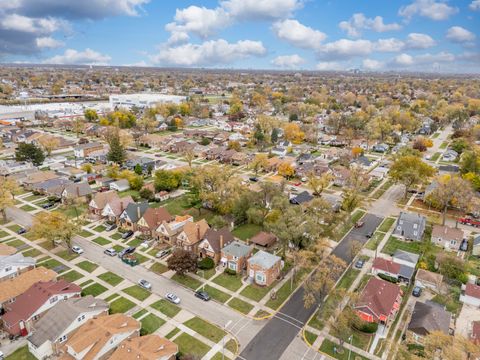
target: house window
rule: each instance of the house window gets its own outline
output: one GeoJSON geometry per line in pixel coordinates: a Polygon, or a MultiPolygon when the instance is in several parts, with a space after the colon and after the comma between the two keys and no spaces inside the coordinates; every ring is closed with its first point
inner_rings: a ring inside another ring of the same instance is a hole
{"type": "Polygon", "coordinates": [[[255,277],[256,282],[261,283],[265,283],[266,280],[265,275],[264,273],[257,273],[256,272],[255,277]]]}
{"type": "Polygon", "coordinates": [[[85,319],[85,315],[83,315],[79,317],[78,320],[79,322],[85,319]]]}
{"type": "Polygon", "coordinates": [[[55,296],[50,299],[50,303],[53,303],[57,301],[58,300],[58,296],[55,296]]]}
{"type": "Polygon", "coordinates": [[[418,224],[415,223],[413,226],[414,229],[417,229],[418,228],[418,224]]]}
{"type": "Polygon", "coordinates": [[[450,245],[455,246],[456,246],[457,242],[456,240],[451,240],[450,243],[450,245]]]}
{"type": "Polygon", "coordinates": [[[234,271],[238,270],[237,269],[237,264],[233,262],[229,262],[229,266],[228,264],[229,269],[230,269],[234,271]]]}
{"type": "Polygon", "coordinates": [[[65,335],[61,336],[58,340],[58,342],[62,343],[63,342],[67,340],[67,335],[65,335]]]}
{"type": "Polygon", "coordinates": [[[399,220],[399,224],[402,225],[403,225],[403,220],[399,220]]]}
{"type": "Polygon", "coordinates": [[[417,233],[419,232],[415,231],[412,233],[416,236],[419,234],[417,233]]]}
{"type": "Polygon", "coordinates": [[[12,266],[9,266],[5,268],[5,272],[10,272],[12,270],[12,266]]]}

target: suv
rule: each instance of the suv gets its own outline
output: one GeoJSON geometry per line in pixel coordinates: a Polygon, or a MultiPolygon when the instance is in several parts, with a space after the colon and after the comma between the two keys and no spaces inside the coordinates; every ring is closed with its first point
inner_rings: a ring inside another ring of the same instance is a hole
{"type": "Polygon", "coordinates": [[[359,259],[355,264],[355,268],[360,269],[362,269],[365,263],[365,260],[361,259],[359,259]]]}
{"type": "Polygon", "coordinates": [[[124,249],[118,253],[118,256],[121,258],[126,255],[130,254],[134,252],[136,248],[134,247],[129,247],[124,249]]]}
{"type": "Polygon", "coordinates": [[[55,208],[55,203],[51,202],[45,204],[44,205],[43,203],[42,208],[48,210],[53,208],[54,206],[55,208]]]}
{"type": "Polygon", "coordinates": [[[195,296],[199,298],[204,301],[209,301],[210,299],[210,298],[209,294],[205,291],[200,290],[195,292],[195,296]]]}
{"type": "Polygon", "coordinates": [[[123,234],[122,235],[122,239],[127,239],[131,237],[134,233],[132,230],[129,230],[123,234]]]}
{"type": "Polygon", "coordinates": [[[106,226],[105,231],[111,231],[115,229],[116,227],[117,229],[117,225],[113,223],[111,224],[107,223],[106,226]]]}
{"type": "Polygon", "coordinates": [[[116,250],[112,248],[111,248],[104,250],[104,253],[110,256],[116,256],[117,254],[116,250]]]}
{"type": "Polygon", "coordinates": [[[156,253],[155,256],[157,258],[161,258],[159,259],[166,257],[169,253],[170,255],[171,249],[164,249],[166,250],[162,250],[156,253]]]}
{"type": "Polygon", "coordinates": [[[73,245],[71,249],[74,253],[79,254],[81,254],[85,251],[82,248],[76,245],[74,245],[74,247],[73,245]]]}
{"type": "Polygon", "coordinates": [[[418,286],[415,286],[412,292],[412,295],[415,297],[420,297],[422,293],[422,288],[418,286]]]}

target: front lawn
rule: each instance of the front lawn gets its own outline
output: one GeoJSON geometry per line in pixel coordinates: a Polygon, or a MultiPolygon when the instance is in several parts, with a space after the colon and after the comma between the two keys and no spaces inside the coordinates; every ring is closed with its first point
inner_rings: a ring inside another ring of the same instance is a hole
{"type": "Polygon", "coordinates": [[[242,285],[241,276],[239,275],[231,275],[224,272],[214,278],[212,281],[217,284],[229,290],[234,292],[238,290],[242,285]]]}
{"type": "Polygon", "coordinates": [[[93,235],[94,234],[86,230],[83,230],[79,232],[78,235],[85,238],[89,237],[93,235]]]}
{"type": "Polygon", "coordinates": [[[28,204],[21,206],[20,209],[25,211],[30,212],[36,210],[36,208],[28,204]]]}
{"type": "Polygon", "coordinates": [[[210,347],[199,340],[190,335],[186,333],[183,333],[173,340],[179,347],[179,351],[183,354],[187,354],[192,355],[200,359],[206,355],[210,349],[210,347]]]}
{"type": "Polygon", "coordinates": [[[217,289],[211,286],[207,285],[205,287],[205,291],[215,300],[219,302],[224,303],[231,297],[230,295],[217,289]]]}
{"type": "Polygon", "coordinates": [[[370,238],[365,246],[367,249],[372,250],[376,250],[378,246],[385,236],[385,234],[380,232],[375,232],[371,238],[370,238]]]}
{"type": "Polygon", "coordinates": [[[100,225],[94,228],[92,229],[97,232],[101,232],[105,231],[106,228],[104,227],[106,226],[100,225]]]}
{"type": "Polygon", "coordinates": [[[150,270],[158,274],[161,274],[167,271],[169,271],[168,270],[167,266],[159,262],[154,262],[154,263],[150,268],[150,270]]]}
{"type": "Polygon", "coordinates": [[[62,266],[62,262],[61,264],[58,260],[51,258],[45,261],[40,264],[37,265],[42,266],[43,266],[49,269],[53,269],[62,266]]]}
{"type": "Polygon", "coordinates": [[[135,305],[135,304],[129,300],[121,296],[117,298],[117,299],[110,303],[110,311],[109,309],[110,314],[120,313],[124,313],[136,306],[135,305]]]}
{"type": "Polygon", "coordinates": [[[184,275],[174,274],[171,279],[191,289],[195,290],[199,288],[202,284],[200,281],[187,275],[184,275]]]}
{"type": "Polygon", "coordinates": [[[132,286],[122,290],[125,293],[131,296],[140,301],[143,301],[148,298],[151,294],[149,291],[137,285],[132,286]]]}
{"type": "Polygon", "coordinates": [[[232,298],[228,303],[227,305],[246,315],[252,310],[254,306],[253,305],[242,300],[237,298],[232,298]]]}
{"type": "Polygon", "coordinates": [[[107,288],[102,285],[97,283],[93,283],[93,284],[87,287],[82,290],[82,295],[84,296],[91,295],[95,297],[107,291],[107,288]]]}
{"type": "Polygon", "coordinates": [[[6,244],[13,247],[18,248],[23,246],[24,244],[25,246],[25,242],[22,242],[24,241],[17,239],[13,239],[15,240],[8,241],[4,243],[6,244]]]}
{"type": "Polygon", "coordinates": [[[273,284],[268,287],[263,287],[253,284],[249,285],[243,289],[240,293],[242,295],[257,302],[267,295],[268,292],[277,284],[276,280],[273,284]]]}
{"type": "Polygon", "coordinates": [[[381,252],[387,254],[392,254],[398,249],[413,253],[420,254],[421,250],[422,243],[415,241],[407,241],[401,240],[393,236],[391,236],[385,245],[381,252]]]}
{"type": "Polygon", "coordinates": [[[345,272],[345,273],[342,277],[338,283],[337,288],[342,289],[348,290],[360,272],[360,271],[351,267],[345,272]]]}
{"type": "Polygon", "coordinates": [[[7,227],[7,228],[16,233],[21,229],[23,228],[20,225],[14,224],[7,227]]]}
{"type": "Polygon", "coordinates": [[[115,233],[109,236],[113,239],[116,240],[120,240],[122,238],[122,234],[117,232],[118,233],[115,233]]]}
{"type": "Polygon", "coordinates": [[[56,255],[67,261],[70,261],[78,257],[79,255],[71,251],[71,250],[66,249],[64,250],[63,250],[58,253],[56,253],[56,255]]]}
{"type": "Polygon", "coordinates": [[[194,317],[183,324],[190,328],[206,338],[214,342],[214,343],[218,343],[227,333],[223,330],[212,324],[198,317],[194,317]]]}
{"type": "Polygon", "coordinates": [[[137,238],[135,238],[133,239],[128,242],[127,243],[128,246],[134,247],[138,247],[143,241],[144,240],[137,238]]]}
{"type": "Polygon", "coordinates": [[[37,250],[39,249],[32,248],[27,250],[22,253],[25,257],[36,257],[41,254],[41,251],[37,250]]]}
{"type": "Polygon", "coordinates": [[[102,237],[98,237],[93,240],[92,241],[100,245],[101,246],[103,246],[111,243],[112,242],[102,237]]]}
{"type": "Polygon", "coordinates": [[[336,359],[343,360],[353,359],[358,360],[368,360],[368,359],[352,351],[350,355],[350,350],[344,349],[343,350],[343,351],[340,355],[338,352],[340,349],[340,346],[331,341],[327,339],[325,339],[322,343],[319,350],[327,354],[336,359]],[[333,352],[336,348],[337,352],[333,352]]]}
{"type": "Polygon", "coordinates": [[[19,348],[14,352],[5,358],[5,360],[36,360],[36,357],[31,354],[28,349],[28,345],[22,346],[24,347],[19,348]]]}
{"type": "Polygon", "coordinates": [[[89,261],[85,260],[77,264],[78,267],[85,271],[89,273],[92,273],[98,266],[98,265],[89,261]]]}
{"type": "Polygon", "coordinates": [[[104,281],[113,286],[117,286],[119,284],[123,281],[123,278],[109,271],[98,276],[98,278],[104,281]]]}
{"type": "Polygon", "coordinates": [[[166,300],[162,299],[158,301],[152,304],[151,303],[151,307],[171,318],[175,317],[181,310],[181,308],[174,304],[166,300]]]}
{"type": "Polygon", "coordinates": [[[80,273],[74,270],[72,270],[64,274],[59,278],[61,278],[69,282],[73,282],[83,277],[80,273]]]}
{"type": "Polygon", "coordinates": [[[392,226],[396,221],[396,219],[394,218],[389,217],[385,219],[384,219],[380,226],[379,226],[377,230],[385,233],[389,231],[392,226]]]}
{"type": "Polygon", "coordinates": [[[165,320],[162,319],[153,314],[149,314],[140,320],[141,324],[141,335],[145,335],[154,333],[154,332],[164,324],[165,324],[165,320]]]}
{"type": "Polygon", "coordinates": [[[251,238],[262,230],[262,228],[260,225],[252,224],[244,224],[235,228],[232,232],[232,234],[236,237],[245,241],[246,240],[251,238]]]}

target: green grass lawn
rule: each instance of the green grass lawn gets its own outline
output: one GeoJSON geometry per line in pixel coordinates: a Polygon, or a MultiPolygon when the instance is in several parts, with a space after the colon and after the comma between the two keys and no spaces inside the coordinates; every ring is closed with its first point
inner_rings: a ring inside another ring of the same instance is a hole
{"type": "Polygon", "coordinates": [[[73,282],[83,277],[80,273],[74,270],[72,270],[68,272],[59,277],[67,281],[72,282],[73,282]]]}
{"type": "Polygon", "coordinates": [[[254,306],[253,305],[242,300],[237,298],[232,298],[228,303],[227,305],[246,315],[247,314],[252,310],[254,306]]]}
{"type": "Polygon", "coordinates": [[[117,298],[117,299],[110,303],[110,314],[120,313],[124,313],[131,309],[135,306],[135,304],[129,300],[121,296],[117,298]]]}
{"type": "Polygon", "coordinates": [[[37,250],[39,249],[31,248],[21,253],[26,257],[36,257],[41,254],[41,251],[37,250]]]}
{"type": "Polygon", "coordinates": [[[40,264],[36,264],[42,266],[43,266],[49,269],[52,269],[57,267],[63,264],[58,261],[58,260],[51,258],[45,261],[40,264]]]}
{"type": "Polygon", "coordinates": [[[207,354],[210,349],[210,347],[199,340],[190,335],[186,333],[183,333],[173,340],[179,347],[179,351],[183,354],[188,354],[193,355],[197,358],[201,359],[207,354]]]}
{"type": "Polygon", "coordinates": [[[85,288],[88,285],[93,283],[95,281],[91,279],[90,279],[84,282],[79,285],[81,288],[85,288]]]}
{"type": "Polygon", "coordinates": [[[21,206],[20,209],[28,212],[36,210],[36,208],[28,204],[21,206]]]}
{"type": "Polygon", "coordinates": [[[184,325],[190,328],[206,338],[216,343],[218,343],[227,333],[223,330],[212,324],[198,317],[195,317],[185,322],[184,321],[184,325]]]}
{"type": "Polygon", "coordinates": [[[117,232],[109,236],[113,239],[116,240],[120,240],[122,236],[122,234],[117,232]]]}
{"type": "Polygon", "coordinates": [[[89,273],[92,273],[98,266],[98,265],[92,262],[86,260],[77,264],[78,267],[85,271],[89,273]]]}
{"type": "Polygon", "coordinates": [[[5,231],[3,230],[0,230],[0,238],[4,238],[8,236],[10,235],[5,231]]]}
{"type": "Polygon", "coordinates": [[[138,319],[144,315],[144,314],[148,313],[148,310],[144,309],[143,309],[139,311],[132,315],[132,316],[134,319],[138,319]]]}
{"type": "Polygon", "coordinates": [[[101,232],[105,231],[106,228],[104,227],[106,226],[100,225],[92,229],[95,230],[97,232],[101,232]]]}
{"type": "Polygon", "coordinates": [[[172,339],[174,336],[180,332],[180,329],[178,328],[174,328],[173,330],[168,333],[165,337],[168,339],[172,339]]]}
{"type": "Polygon", "coordinates": [[[179,312],[180,312],[181,308],[174,304],[166,300],[162,299],[158,301],[150,305],[150,306],[158,311],[162,312],[162,313],[171,318],[175,317],[179,312]]]}
{"type": "Polygon", "coordinates": [[[239,293],[242,295],[257,302],[267,295],[268,292],[277,284],[276,280],[273,284],[268,287],[261,287],[257,285],[253,284],[247,286],[239,293]]]}
{"type": "Polygon", "coordinates": [[[143,242],[143,240],[138,238],[135,238],[131,240],[127,243],[128,246],[137,247],[143,242]]]}
{"type": "Polygon", "coordinates": [[[61,206],[54,210],[65,214],[67,217],[72,218],[76,218],[81,216],[87,209],[88,205],[86,204],[78,204],[74,206],[61,206]]]}
{"type": "Polygon", "coordinates": [[[385,235],[384,233],[379,232],[375,232],[371,238],[370,238],[365,246],[367,249],[372,250],[376,250],[378,246],[383,239],[385,235]]]}
{"type": "Polygon", "coordinates": [[[29,196],[24,198],[23,200],[30,202],[32,202],[43,198],[45,196],[41,195],[31,195],[29,196]]]}
{"type": "Polygon", "coordinates": [[[212,281],[217,284],[225,288],[234,292],[238,290],[242,285],[241,276],[237,275],[230,275],[224,272],[214,278],[212,281]]]}
{"type": "Polygon", "coordinates": [[[36,360],[36,357],[31,354],[28,349],[28,345],[22,346],[24,347],[19,348],[14,352],[5,358],[5,360],[36,360]]]}
{"type": "Polygon", "coordinates": [[[384,219],[380,226],[378,227],[377,231],[384,232],[384,233],[388,232],[396,220],[397,219],[389,217],[385,219],[384,219]]]}
{"type": "Polygon", "coordinates": [[[337,288],[344,289],[348,290],[352,284],[360,272],[360,271],[351,267],[345,272],[345,273],[340,280],[337,285],[337,288]]]}
{"type": "Polygon", "coordinates": [[[78,235],[82,237],[89,237],[93,235],[93,233],[90,233],[92,232],[85,230],[83,230],[79,232],[78,235]]]}
{"type": "Polygon", "coordinates": [[[97,283],[92,283],[94,284],[90,285],[82,290],[82,294],[85,296],[87,295],[91,295],[95,297],[107,291],[107,288],[102,285],[97,283]]]}
{"type": "Polygon", "coordinates": [[[207,291],[210,296],[215,300],[219,302],[224,303],[231,297],[230,295],[215,288],[211,286],[207,285],[205,287],[205,291],[207,291]]]}
{"type": "Polygon", "coordinates": [[[71,251],[71,250],[66,249],[55,254],[65,260],[70,261],[78,257],[79,255],[71,251]]]}
{"type": "Polygon", "coordinates": [[[159,262],[154,262],[152,266],[151,265],[150,270],[158,274],[161,274],[167,271],[169,271],[168,270],[167,266],[159,262]]]}
{"type": "Polygon", "coordinates": [[[162,319],[153,314],[149,314],[140,320],[141,324],[141,335],[145,335],[154,333],[154,332],[164,324],[165,324],[165,320],[162,319]]]}
{"type": "Polygon", "coordinates": [[[111,243],[111,241],[106,239],[102,237],[98,237],[92,240],[92,241],[100,245],[101,246],[103,246],[111,243]]]}
{"type": "Polygon", "coordinates": [[[223,354],[223,356],[221,352],[217,352],[211,359],[212,360],[230,360],[230,358],[223,354]]]}
{"type": "Polygon", "coordinates": [[[232,234],[236,237],[245,241],[246,239],[250,239],[251,238],[262,230],[262,227],[258,225],[254,224],[246,224],[236,227],[232,232],[232,234]]]}
{"type": "Polygon", "coordinates": [[[322,343],[320,347],[320,351],[321,351],[335,358],[335,359],[344,360],[352,359],[359,360],[368,360],[368,359],[352,351],[350,356],[349,358],[350,351],[346,349],[344,349],[342,354],[336,353],[334,353],[334,348],[336,348],[338,352],[340,346],[327,339],[325,339],[322,343]]]}
{"type": "Polygon", "coordinates": [[[430,160],[434,162],[437,161],[441,154],[440,152],[436,152],[431,158],[430,160]]]}
{"type": "Polygon", "coordinates": [[[203,283],[196,279],[191,277],[192,276],[184,275],[174,274],[171,279],[191,289],[195,290],[201,286],[203,283]]]}
{"type": "Polygon", "coordinates": [[[387,254],[392,254],[398,249],[418,254],[422,253],[421,252],[421,247],[422,243],[421,242],[413,241],[406,241],[395,238],[397,237],[391,236],[385,245],[381,252],[387,254]]]}
{"type": "Polygon", "coordinates": [[[149,291],[137,285],[132,286],[122,290],[125,293],[133,297],[138,300],[142,301],[148,298],[151,294],[149,291]]]}
{"type": "Polygon", "coordinates": [[[14,224],[7,227],[7,228],[16,233],[18,231],[22,228],[20,225],[14,224]]]}
{"type": "Polygon", "coordinates": [[[13,239],[15,240],[8,241],[4,243],[6,244],[13,247],[17,248],[22,246],[25,245],[25,241],[24,243],[23,241],[18,239],[13,239]]]}
{"type": "Polygon", "coordinates": [[[117,286],[119,284],[123,281],[123,278],[109,271],[98,276],[98,278],[104,281],[113,286],[117,286]]]}
{"type": "Polygon", "coordinates": [[[318,336],[317,335],[312,333],[308,331],[305,331],[305,337],[308,343],[311,345],[314,343],[318,336]]]}
{"type": "Polygon", "coordinates": [[[446,149],[448,145],[448,143],[449,142],[445,141],[438,147],[441,149],[446,149]]]}
{"type": "Polygon", "coordinates": [[[136,251],[135,256],[139,264],[141,264],[149,260],[149,258],[137,252],[136,251]]]}

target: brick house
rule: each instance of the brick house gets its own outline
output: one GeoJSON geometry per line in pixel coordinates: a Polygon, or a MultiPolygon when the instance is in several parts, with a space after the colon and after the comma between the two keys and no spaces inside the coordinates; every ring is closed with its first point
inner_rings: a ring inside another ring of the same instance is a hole
{"type": "Polygon", "coordinates": [[[137,225],[137,229],[143,233],[152,237],[155,237],[155,232],[159,225],[164,222],[169,223],[173,218],[166,208],[161,207],[159,208],[147,208],[143,215],[138,221],[137,225]]]}
{"type": "Polygon", "coordinates": [[[262,286],[269,286],[277,279],[280,274],[282,266],[282,262],[280,257],[269,253],[265,251],[261,250],[247,260],[247,272],[250,279],[252,281],[256,284],[262,286]]]}
{"type": "Polygon", "coordinates": [[[89,210],[90,214],[100,216],[102,216],[102,212],[104,208],[106,205],[114,200],[119,200],[120,198],[117,193],[116,191],[108,191],[104,192],[98,192],[94,194],[89,204],[89,210]]]}
{"type": "Polygon", "coordinates": [[[220,261],[224,267],[226,267],[231,270],[240,273],[247,267],[247,259],[251,257],[253,251],[253,247],[238,241],[234,241],[229,244],[223,247],[221,251],[221,256],[220,261]]]}
{"type": "Polygon", "coordinates": [[[432,229],[432,233],[431,240],[432,243],[445,249],[445,250],[458,251],[464,237],[464,233],[463,230],[443,225],[434,225],[432,229]]]}
{"type": "Polygon", "coordinates": [[[101,213],[102,217],[106,218],[108,221],[116,223],[119,221],[120,216],[129,204],[134,202],[133,198],[130,195],[122,198],[117,197],[107,203],[104,207],[101,213]]]}
{"type": "Polygon", "coordinates": [[[144,214],[148,208],[148,204],[146,201],[141,203],[129,203],[125,209],[122,213],[119,218],[119,223],[121,227],[127,230],[137,231],[138,228],[137,224],[144,214]]]}
{"type": "Polygon", "coordinates": [[[205,219],[201,220],[196,222],[186,222],[182,230],[177,237],[175,243],[176,246],[182,248],[182,249],[191,251],[198,254],[198,246],[208,229],[211,229],[205,219]]]}
{"type": "Polygon", "coordinates": [[[433,332],[441,332],[448,335],[450,330],[450,326],[452,318],[452,314],[450,312],[446,311],[443,305],[433,302],[428,301],[425,303],[418,301],[415,304],[411,317],[410,323],[408,325],[406,335],[407,333],[407,338],[410,342],[414,342],[422,345],[424,338],[433,332]]]}
{"type": "Polygon", "coordinates": [[[176,240],[177,235],[183,231],[184,225],[188,222],[193,222],[193,217],[190,215],[177,216],[170,222],[164,222],[157,227],[155,234],[158,240],[162,240],[170,244],[174,245],[176,240]]]}
{"type": "Polygon", "coordinates": [[[221,250],[227,245],[234,241],[234,235],[225,227],[219,230],[213,229],[209,229],[206,231],[202,240],[198,246],[198,254],[200,258],[204,258],[208,257],[214,260],[216,265],[220,260],[221,254],[221,250]]]}

